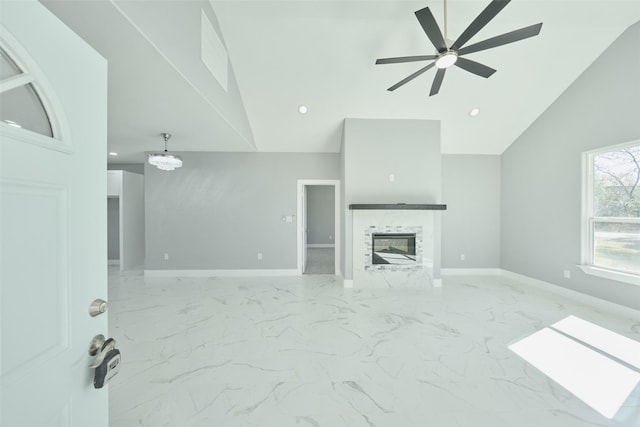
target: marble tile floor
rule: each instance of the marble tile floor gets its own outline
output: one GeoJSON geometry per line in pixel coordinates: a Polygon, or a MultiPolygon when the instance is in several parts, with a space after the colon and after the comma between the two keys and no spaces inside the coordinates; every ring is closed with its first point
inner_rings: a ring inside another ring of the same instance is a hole
{"type": "Polygon", "coordinates": [[[304,274],[334,274],[335,268],[335,248],[307,248],[307,266],[304,274]]]}
{"type": "Polygon", "coordinates": [[[628,309],[604,308],[497,277],[469,277],[445,278],[442,289],[425,290],[393,289],[344,289],[331,274],[276,278],[148,278],[109,270],[110,331],[122,352],[123,367],[110,385],[110,427],[161,426],[393,427],[504,426],[529,427],[640,426],[640,390],[635,390],[613,420],[605,418],[507,349],[507,345],[573,313],[640,342],[640,314],[628,309]]]}

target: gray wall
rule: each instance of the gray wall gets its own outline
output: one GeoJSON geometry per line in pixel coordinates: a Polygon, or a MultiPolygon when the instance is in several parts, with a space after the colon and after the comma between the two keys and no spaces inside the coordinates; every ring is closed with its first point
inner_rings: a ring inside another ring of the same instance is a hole
{"type": "Polygon", "coordinates": [[[448,209],[442,216],[442,268],[500,268],[500,167],[501,157],[494,155],[442,155],[442,198],[448,209]],[[465,261],[461,260],[461,255],[465,255],[465,261]]]}
{"type": "Polygon", "coordinates": [[[120,231],[119,210],[119,197],[109,197],[107,200],[107,211],[108,257],[109,260],[120,260],[120,240],[119,235],[120,231]]]}
{"type": "MultiPolygon", "coordinates": [[[[344,159],[341,168],[343,173],[345,201],[344,236],[344,279],[352,279],[352,216],[348,208],[349,204],[360,203],[441,203],[441,174],[440,125],[439,121],[413,120],[345,119],[342,148],[344,159]],[[395,181],[390,183],[389,174],[395,174],[395,181]]],[[[437,242],[440,237],[440,221],[436,220],[435,238],[437,242]]],[[[439,265],[441,253],[436,251],[434,262],[439,265]]],[[[433,274],[439,278],[439,270],[433,274]]]]}
{"type": "Polygon", "coordinates": [[[413,120],[345,119],[345,139],[343,147],[345,151],[345,179],[347,204],[360,203],[441,203],[441,165],[440,142],[440,126],[439,121],[413,120]],[[395,174],[395,182],[389,182],[389,174],[395,174]]]}
{"type": "Polygon", "coordinates": [[[119,164],[115,163],[110,163],[106,166],[108,170],[122,170],[134,173],[144,175],[144,164],[142,163],[119,164]]]}
{"type": "Polygon", "coordinates": [[[307,244],[319,244],[326,245],[335,243],[335,197],[334,186],[312,185],[306,186],[307,206],[307,227],[308,231],[307,244]]]}
{"type": "Polygon", "coordinates": [[[122,216],[120,225],[122,229],[122,253],[120,254],[121,270],[128,270],[141,268],[144,264],[145,252],[145,221],[144,198],[144,177],[141,175],[125,171],[122,173],[122,193],[120,198],[120,202],[122,209],[122,216]]]}
{"type": "Polygon", "coordinates": [[[640,287],[586,275],[575,266],[580,263],[581,231],[581,152],[640,138],[640,84],[638,78],[640,67],[640,22],[631,27],[584,72],[521,136],[502,156],[502,192],[501,262],[502,268],[622,304],[640,309],[640,287]],[[563,279],[563,269],[570,270],[572,279],[563,279]]]}
{"type": "Polygon", "coordinates": [[[297,269],[297,240],[296,223],[286,223],[280,218],[284,215],[295,215],[297,208],[297,179],[340,179],[339,154],[275,153],[239,153],[181,152],[185,166],[172,172],[161,171],[149,165],[145,165],[146,269],[297,269]],[[263,254],[263,260],[256,259],[259,252],[263,254]],[[169,253],[169,261],[163,258],[165,253],[169,253]]]}

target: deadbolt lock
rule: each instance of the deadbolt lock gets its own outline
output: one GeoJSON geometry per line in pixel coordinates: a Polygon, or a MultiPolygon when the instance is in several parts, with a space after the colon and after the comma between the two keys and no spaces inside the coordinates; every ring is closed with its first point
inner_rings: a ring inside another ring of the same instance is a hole
{"type": "Polygon", "coordinates": [[[95,299],[90,305],[89,309],[89,313],[91,317],[95,317],[106,312],[108,307],[107,302],[101,299],[95,299]]]}

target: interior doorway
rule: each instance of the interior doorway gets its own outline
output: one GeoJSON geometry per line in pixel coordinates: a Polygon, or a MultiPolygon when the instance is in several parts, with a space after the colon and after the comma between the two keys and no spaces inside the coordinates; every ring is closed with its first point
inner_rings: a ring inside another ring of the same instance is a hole
{"type": "Polygon", "coordinates": [[[107,240],[108,246],[108,264],[120,266],[120,198],[117,196],[107,196],[107,232],[108,236],[107,240]]]}
{"type": "Polygon", "coordinates": [[[335,231],[335,202],[334,187],[327,185],[310,185],[305,187],[303,198],[306,205],[304,222],[306,235],[306,256],[306,264],[303,268],[303,274],[335,274],[335,243],[334,239],[335,231]]]}
{"type": "Polygon", "coordinates": [[[144,196],[144,179],[143,175],[122,170],[107,170],[107,183],[108,255],[108,265],[119,265],[119,271],[143,269],[145,253],[144,196]]]}
{"type": "Polygon", "coordinates": [[[298,274],[340,274],[340,239],[339,214],[340,210],[339,180],[298,180],[298,210],[297,214],[298,232],[298,274]]]}

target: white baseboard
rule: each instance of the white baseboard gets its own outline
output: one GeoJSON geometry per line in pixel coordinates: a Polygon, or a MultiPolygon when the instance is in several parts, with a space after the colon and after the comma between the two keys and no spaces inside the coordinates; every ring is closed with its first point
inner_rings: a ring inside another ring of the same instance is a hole
{"type": "Polygon", "coordinates": [[[625,313],[630,316],[638,317],[638,310],[602,299],[597,297],[548,282],[499,268],[470,268],[468,269],[441,269],[441,276],[497,276],[505,279],[517,281],[521,284],[557,294],[591,306],[599,307],[604,310],[625,313]]]}
{"type": "Polygon", "coordinates": [[[640,311],[584,293],[567,288],[527,276],[506,270],[501,270],[501,276],[506,279],[510,279],[535,288],[546,291],[592,306],[611,312],[612,311],[638,319],[640,311]]]}
{"type": "Polygon", "coordinates": [[[246,270],[144,270],[145,277],[271,277],[294,276],[300,275],[296,269],[248,269],[246,270]]]}
{"type": "Polygon", "coordinates": [[[120,265],[120,260],[118,259],[109,259],[108,261],[108,265],[120,265]]]}
{"type": "Polygon", "coordinates": [[[499,268],[441,268],[441,276],[456,276],[485,275],[494,275],[499,276],[502,274],[503,270],[499,268]]]}
{"type": "Polygon", "coordinates": [[[307,244],[307,248],[335,248],[335,244],[307,244]]]}

